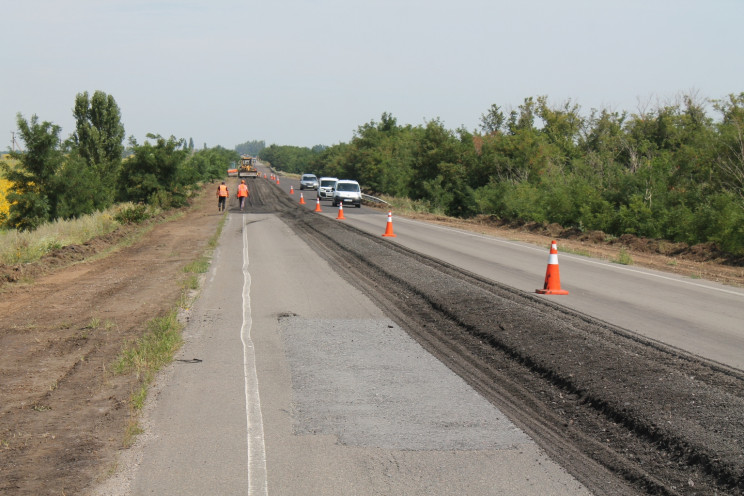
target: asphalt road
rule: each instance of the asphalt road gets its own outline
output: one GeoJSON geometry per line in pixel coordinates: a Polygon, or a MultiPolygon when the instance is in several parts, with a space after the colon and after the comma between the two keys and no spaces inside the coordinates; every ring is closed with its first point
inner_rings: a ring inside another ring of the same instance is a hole
{"type": "MultiPolygon", "coordinates": [[[[492,406],[415,343],[363,295],[342,279],[275,215],[230,213],[201,298],[192,310],[179,360],[160,380],[150,406],[146,431],[117,480],[120,493],[108,489],[106,494],[586,494],[586,490],[492,406]]],[[[699,280],[689,279],[560,253],[561,284],[571,295],[546,297],[552,301],[666,343],[737,368],[744,368],[743,291],[699,280]]],[[[391,241],[530,293],[543,284],[548,249],[395,217],[395,237],[391,241]]],[[[366,207],[345,209],[345,223],[379,236],[386,228],[387,214],[366,207]]],[[[337,209],[322,201],[322,215],[337,217],[337,209]]],[[[307,209],[315,209],[315,193],[304,191],[307,209]]],[[[281,188],[288,191],[292,181],[283,178],[281,188]]]]}
{"type": "MultiPolygon", "coordinates": [[[[544,296],[554,302],[640,334],[647,337],[738,369],[744,369],[744,290],[707,281],[603,261],[579,255],[560,253],[560,241],[558,245],[561,286],[571,294],[564,296],[544,296]]],[[[393,215],[395,237],[388,240],[488,278],[527,292],[542,288],[548,259],[549,246],[541,247],[398,217],[393,215]]],[[[369,233],[382,235],[386,230],[387,214],[374,208],[344,208],[344,222],[369,233]]],[[[322,215],[337,218],[337,210],[327,201],[321,201],[322,215]]],[[[304,197],[311,197],[307,208],[315,208],[315,195],[311,192],[304,197]]]]}
{"type": "Polygon", "coordinates": [[[179,359],[160,380],[148,408],[146,430],[116,482],[120,494],[245,494],[390,495],[485,494],[493,495],[586,494],[586,490],[535,445],[498,410],[424,350],[371,303],[369,299],[342,279],[278,218],[271,214],[230,213],[202,294],[192,310],[179,359]]]}

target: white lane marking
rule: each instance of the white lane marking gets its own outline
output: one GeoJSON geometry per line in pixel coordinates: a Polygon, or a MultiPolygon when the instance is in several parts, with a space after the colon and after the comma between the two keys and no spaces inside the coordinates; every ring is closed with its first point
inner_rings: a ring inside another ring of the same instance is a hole
{"type": "Polygon", "coordinates": [[[246,216],[241,216],[242,220],[243,265],[242,270],[244,279],[242,296],[243,300],[243,316],[241,330],[241,340],[243,345],[247,431],[248,479],[248,495],[268,495],[268,489],[264,435],[255,358],[255,349],[250,335],[252,323],[250,295],[251,277],[248,270],[249,262],[246,222],[246,216]]]}
{"type": "MultiPolygon", "coordinates": [[[[636,274],[648,276],[697,287],[729,294],[744,298],[744,293],[733,290],[715,287],[690,281],[683,279],[679,279],[659,274],[638,270],[619,264],[608,263],[577,255],[561,253],[561,258],[565,257],[580,262],[602,266],[609,269],[631,272],[636,274]]],[[[413,223],[446,231],[453,232],[476,238],[492,241],[503,244],[511,245],[536,251],[542,251],[543,249],[537,247],[515,242],[504,240],[497,238],[461,230],[409,219],[401,219],[405,222],[413,223]]]]}

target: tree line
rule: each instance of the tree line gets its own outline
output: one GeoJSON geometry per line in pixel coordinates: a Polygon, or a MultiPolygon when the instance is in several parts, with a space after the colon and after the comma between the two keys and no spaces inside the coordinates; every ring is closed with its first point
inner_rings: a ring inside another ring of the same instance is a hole
{"type": "Polygon", "coordinates": [[[97,90],[91,97],[87,91],[76,95],[74,106],[75,130],[67,139],[62,140],[60,126],[39,119],[35,114],[28,120],[17,114],[18,135],[26,149],[9,153],[14,163],[0,162],[0,169],[13,186],[7,195],[9,210],[6,218],[0,220],[4,226],[21,230],[31,230],[50,220],[72,218],[105,209],[118,202],[148,203],[163,207],[185,205],[189,187],[201,182],[224,177],[229,164],[239,159],[236,151],[218,147],[194,151],[193,139],[187,144],[184,139],[148,134],[145,142],[140,144],[131,136],[126,149],[124,145],[125,132],[120,111],[114,97],[97,90]]]}
{"type": "Polygon", "coordinates": [[[438,118],[417,126],[399,124],[390,113],[383,113],[380,120],[360,125],[349,142],[316,149],[272,145],[261,152],[260,157],[285,170],[357,179],[368,192],[413,199],[424,209],[464,218],[479,215],[494,216],[508,221],[554,223],[583,230],[598,230],[617,237],[626,233],[693,244],[712,242],[720,249],[735,254],[744,253],[744,92],[718,100],[703,101],[691,95],[633,113],[597,109],[584,116],[579,106],[571,101],[553,106],[545,96],[527,98],[517,108],[508,112],[493,104],[481,117],[480,129],[472,132],[466,129],[448,130],[438,118]]]}
{"type": "Polygon", "coordinates": [[[261,151],[266,147],[264,140],[251,140],[240,144],[235,147],[236,152],[241,155],[248,155],[254,157],[258,156],[261,151]]]}

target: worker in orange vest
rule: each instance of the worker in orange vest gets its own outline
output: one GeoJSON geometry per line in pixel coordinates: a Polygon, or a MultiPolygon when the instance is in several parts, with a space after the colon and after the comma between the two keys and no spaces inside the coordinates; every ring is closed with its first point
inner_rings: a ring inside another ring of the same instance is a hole
{"type": "Polygon", "coordinates": [[[249,196],[249,191],[246,184],[245,185],[245,180],[241,180],[241,182],[238,188],[237,196],[239,200],[240,204],[240,210],[243,212],[246,198],[249,196]]]}
{"type": "Polygon", "coordinates": [[[224,181],[218,186],[217,192],[218,200],[218,211],[224,211],[226,204],[226,200],[229,196],[228,190],[226,185],[224,181]]]}

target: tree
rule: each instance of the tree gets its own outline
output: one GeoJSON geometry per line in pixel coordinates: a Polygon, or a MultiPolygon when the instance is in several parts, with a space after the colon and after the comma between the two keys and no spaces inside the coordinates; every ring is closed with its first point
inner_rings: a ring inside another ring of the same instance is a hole
{"type": "Polygon", "coordinates": [[[239,154],[243,155],[258,156],[262,150],[266,147],[265,141],[261,140],[253,140],[251,141],[247,141],[243,143],[236,146],[235,149],[239,154]]]}
{"type": "Polygon", "coordinates": [[[137,202],[153,202],[159,195],[169,197],[178,190],[178,174],[189,152],[183,149],[183,140],[179,140],[172,136],[166,139],[159,135],[150,134],[146,137],[155,141],[154,145],[147,140],[143,145],[139,145],[134,138],[130,138],[130,145],[135,153],[121,165],[119,193],[121,199],[137,202]]]}
{"type": "Polygon", "coordinates": [[[546,136],[549,142],[557,146],[562,153],[565,160],[568,161],[578,156],[577,144],[578,144],[581,132],[584,128],[584,120],[579,114],[580,109],[578,105],[573,104],[569,101],[564,104],[562,108],[549,106],[547,97],[543,96],[537,98],[537,106],[536,113],[544,123],[540,133],[546,136]]]}
{"type": "Polygon", "coordinates": [[[506,121],[506,118],[498,105],[492,104],[487,113],[481,115],[481,130],[486,134],[493,134],[500,131],[506,121]]]}
{"type": "Polygon", "coordinates": [[[113,201],[109,194],[100,188],[100,179],[93,170],[80,155],[73,153],[68,156],[58,173],[58,183],[65,186],[59,192],[57,211],[59,218],[74,218],[95,212],[102,205],[113,201]]]}
{"type": "Polygon", "coordinates": [[[100,189],[104,192],[95,203],[96,208],[101,208],[112,204],[116,177],[121,163],[125,131],[122,123],[120,110],[114,98],[101,91],[96,91],[90,99],[87,91],[77,94],[73,111],[76,123],[76,129],[71,138],[74,150],[83,158],[87,165],[98,179],[99,184],[92,186],[100,189]],[[98,203],[103,200],[103,204],[98,203]]]}
{"type": "Polygon", "coordinates": [[[192,184],[202,180],[211,180],[224,178],[226,169],[228,169],[231,163],[236,163],[240,158],[237,152],[233,150],[228,150],[220,146],[215,147],[207,150],[202,150],[192,153],[186,162],[179,177],[179,184],[192,184]]]}
{"type": "Polygon", "coordinates": [[[2,164],[6,178],[15,185],[8,195],[10,206],[7,223],[12,227],[22,230],[32,230],[44,222],[57,217],[58,182],[55,177],[64,160],[64,156],[61,150],[59,135],[61,127],[45,121],[40,124],[37,116],[33,115],[30,121],[26,121],[19,112],[16,118],[20,136],[26,147],[26,152],[11,152],[10,156],[18,161],[18,166],[10,168],[7,164],[2,164]]]}
{"type": "Polygon", "coordinates": [[[730,94],[727,100],[719,100],[714,102],[714,107],[722,116],[722,121],[718,126],[721,137],[721,149],[717,160],[720,171],[721,181],[725,188],[735,193],[744,199],[744,91],[738,95],[730,94]]]}

